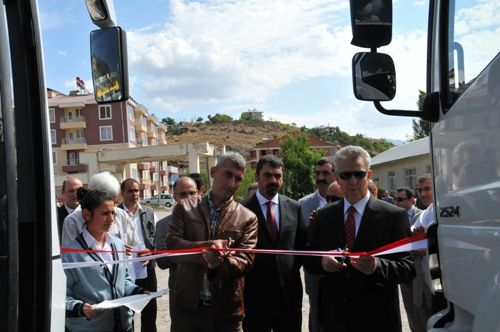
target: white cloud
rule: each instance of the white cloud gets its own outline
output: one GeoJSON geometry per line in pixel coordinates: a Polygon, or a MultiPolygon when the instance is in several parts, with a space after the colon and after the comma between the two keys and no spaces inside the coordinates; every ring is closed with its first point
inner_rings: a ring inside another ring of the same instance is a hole
{"type": "Polygon", "coordinates": [[[64,50],[58,49],[57,52],[60,56],[65,56],[69,53],[68,52],[64,50]]]}
{"type": "Polygon", "coordinates": [[[150,95],[154,95],[167,108],[172,109],[206,101],[211,102],[230,99],[244,101],[263,101],[277,89],[293,82],[322,76],[343,75],[349,74],[350,58],[344,56],[350,47],[350,27],[345,19],[348,4],[344,1],[333,2],[324,0],[308,1],[218,1],[214,3],[185,2],[174,0],[171,4],[171,21],[160,31],[147,28],[128,33],[129,45],[129,61],[132,68],[141,73],[143,87],[150,95]],[[343,22],[339,27],[332,28],[337,22],[343,22]]]}

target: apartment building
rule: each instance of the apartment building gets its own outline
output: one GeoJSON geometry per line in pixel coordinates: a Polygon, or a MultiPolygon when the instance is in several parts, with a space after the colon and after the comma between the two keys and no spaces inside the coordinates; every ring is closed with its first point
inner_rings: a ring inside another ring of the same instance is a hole
{"type": "MultiPolygon", "coordinates": [[[[288,136],[282,136],[282,137],[275,139],[268,140],[264,138],[263,142],[257,143],[255,147],[250,150],[250,155],[247,162],[251,164],[252,168],[255,168],[257,163],[260,158],[266,155],[270,154],[279,155],[281,149],[281,145],[284,141],[288,139],[288,136]]],[[[333,156],[337,150],[336,145],[330,142],[324,141],[314,136],[309,136],[308,141],[310,148],[317,150],[321,152],[322,156],[333,156]]]]}
{"type": "MultiPolygon", "coordinates": [[[[82,161],[82,155],[95,154],[98,160],[99,154],[110,150],[162,145],[167,145],[167,128],[154,114],[150,114],[145,106],[138,103],[130,97],[128,101],[98,105],[92,94],[82,95],[74,93],[67,95],[52,89],[48,89],[49,114],[56,188],[56,193],[60,192],[62,183],[68,175],[79,177],[85,185],[94,170],[90,170],[88,164],[82,161]]],[[[168,165],[166,160],[142,162],[133,161],[127,163],[128,155],[123,153],[123,164],[113,164],[99,163],[97,171],[109,170],[120,180],[130,177],[140,180],[141,197],[146,198],[156,194],[160,191],[168,191],[171,180],[177,176],[178,170],[174,165],[168,165]]]]}

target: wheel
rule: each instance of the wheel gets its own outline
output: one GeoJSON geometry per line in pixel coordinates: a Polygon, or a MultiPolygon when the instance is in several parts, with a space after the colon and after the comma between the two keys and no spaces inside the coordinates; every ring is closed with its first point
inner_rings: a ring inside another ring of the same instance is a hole
{"type": "Polygon", "coordinates": [[[172,208],[172,203],[168,202],[167,203],[166,201],[165,206],[170,208],[171,206],[172,208]]]}

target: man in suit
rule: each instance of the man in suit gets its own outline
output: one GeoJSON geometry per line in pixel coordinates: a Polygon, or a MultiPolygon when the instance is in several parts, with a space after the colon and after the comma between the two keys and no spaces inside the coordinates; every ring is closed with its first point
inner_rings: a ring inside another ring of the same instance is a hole
{"type": "MultiPolygon", "coordinates": [[[[152,208],[143,206],[139,202],[139,185],[138,181],[132,178],[128,178],[121,183],[121,193],[124,200],[118,207],[126,211],[128,215],[134,223],[137,236],[139,243],[134,249],[143,249],[154,250],[155,225],[157,221],[157,217],[152,208]]],[[[157,280],[155,270],[155,261],[151,261],[143,268],[143,262],[132,263],[139,267],[134,273],[138,273],[135,277],[135,283],[139,286],[151,292],[157,291],[157,280]]],[[[156,331],[156,326],[157,306],[156,299],[152,299],[141,312],[141,331],[156,331]]]]}
{"type": "MultiPolygon", "coordinates": [[[[302,319],[301,309],[303,292],[299,269],[301,265],[301,258],[297,256],[257,254],[255,258],[253,269],[246,275],[245,298],[246,315],[243,322],[243,328],[245,332],[288,332],[301,331],[302,319]]],[[[268,155],[259,160],[256,167],[257,193],[241,203],[258,216],[258,234],[257,249],[273,249],[300,250],[304,248],[306,237],[306,228],[299,203],[285,196],[278,193],[283,184],[283,161],[274,155],[268,155]]]]}
{"type": "Polygon", "coordinates": [[[79,203],[77,199],[77,190],[84,185],[82,183],[78,178],[73,177],[69,177],[62,183],[62,189],[61,193],[64,200],[64,204],[58,207],[58,225],[59,237],[61,240],[61,234],[63,226],[64,219],[78,207],[79,203]]]}
{"type": "MultiPolygon", "coordinates": [[[[420,215],[422,211],[415,206],[415,196],[413,192],[409,187],[404,186],[397,188],[395,196],[395,202],[397,206],[406,210],[408,216],[408,220],[410,227],[414,225],[415,221],[417,220],[420,215]]],[[[415,309],[413,297],[413,281],[406,282],[400,285],[403,301],[408,320],[409,325],[412,332],[420,331],[417,327],[416,322],[415,309]]]]}
{"type": "MultiPolygon", "coordinates": [[[[306,268],[311,272],[325,275],[320,279],[319,290],[319,317],[320,327],[325,331],[348,332],[367,331],[402,331],[397,284],[409,281],[416,275],[410,253],[397,253],[382,256],[359,256],[346,259],[331,256],[315,257],[310,256],[306,261],[306,268]]],[[[345,195],[343,199],[318,210],[316,221],[310,224],[308,250],[332,250],[344,248],[352,252],[366,252],[411,235],[406,211],[388,203],[373,198],[368,191],[368,183],[372,173],[370,169],[370,155],[360,146],[348,146],[338,150],[333,160],[338,181],[345,195]]]]}
{"type": "MultiPolygon", "coordinates": [[[[308,226],[312,212],[324,206],[328,203],[327,199],[329,186],[337,179],[334,170],[334,166],[332,160],[327,158],[320,158],[315,166],[315,178],[317,187],[316,191],[298,200],[302,208],[303,218],[308,226]]],[[[309,310],[309,332],[319,332],[318,319],[318,311],[317,304],[319,276],[310,274],[306,270],[305,275],[305,288],[309,298],[310,307],[309,310]]]]}

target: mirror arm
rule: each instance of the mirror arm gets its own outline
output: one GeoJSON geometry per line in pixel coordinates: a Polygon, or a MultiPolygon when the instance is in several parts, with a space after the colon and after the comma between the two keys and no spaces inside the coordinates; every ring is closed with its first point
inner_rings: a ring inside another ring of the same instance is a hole
{"type": "Polygon", "coordinates": [[[422,117],[422,112],[420,111],[414,110],[416,111],[410,110],[389,110],[384,108],[379,101],[373,101],[374,105],[377,110],[382,113],[388,115],[397,116],[418,117],[422,117]]]}

